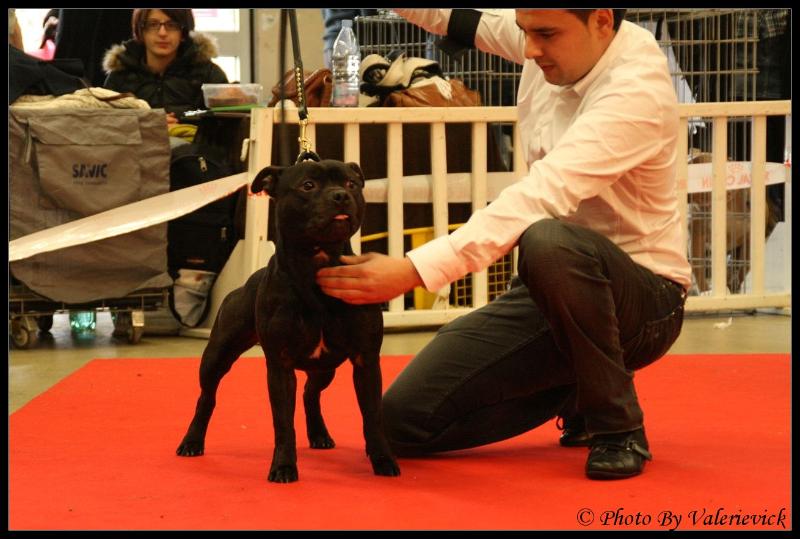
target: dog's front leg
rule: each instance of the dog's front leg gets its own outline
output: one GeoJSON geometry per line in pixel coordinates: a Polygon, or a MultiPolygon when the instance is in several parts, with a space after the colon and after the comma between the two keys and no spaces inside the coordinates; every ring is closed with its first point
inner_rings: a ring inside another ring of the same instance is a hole
{"type": "Polygon", "coordinates": [[[366,452],[372,464],[375,475],[392,476],[397,476],[401,473],[399,467],[393,455],[383,429],[381,401],[382,383],[378,356],[365,361],[364,358],[357,358],[353,362],[354,368],[353,373],[354,385],[363,421],[363,430],[366,443],[366,452]]]}
{"type": "Polygon", "coordinates": [[[273,457],[268,477],[268,481],[283,483],[298,481],[298,473],[296,463],[296,436],[294,426],[294,418],[297,380],[293,368],[285,366],[278,361],[267,359],[268,375],[268,390],[273,419],[275,442],[273,457]]]}

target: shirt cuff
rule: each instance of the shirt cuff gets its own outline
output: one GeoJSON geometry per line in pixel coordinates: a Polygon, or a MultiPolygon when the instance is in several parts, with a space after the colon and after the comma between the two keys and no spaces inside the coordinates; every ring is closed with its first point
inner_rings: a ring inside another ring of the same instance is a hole
{"type": "Polygon", "coordinates": [[[408,252],[406,256],[410,259],[421,278],[427,290],[431,292],[435,292],[469,272],[466,265],[458,256],[451,243],[449,236],[442,236],[408,252]]]}

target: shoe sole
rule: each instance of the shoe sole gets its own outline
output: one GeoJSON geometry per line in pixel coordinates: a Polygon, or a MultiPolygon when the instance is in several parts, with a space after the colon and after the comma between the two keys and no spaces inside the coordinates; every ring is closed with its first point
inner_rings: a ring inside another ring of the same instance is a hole
{"type": "Polygon", "coordinates": [[[643,471],[644,466],[641,470],[631,473],[620,473],[601,471],[586,471],[586,475],[591,479],[602,480],[607,480],[624,479],[640,475],[643,471]]]}

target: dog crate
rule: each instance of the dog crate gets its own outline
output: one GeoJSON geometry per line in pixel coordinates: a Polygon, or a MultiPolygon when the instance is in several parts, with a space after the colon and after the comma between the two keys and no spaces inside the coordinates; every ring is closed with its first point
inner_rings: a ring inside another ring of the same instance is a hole
{"type": "MultiPolygon", "coordinates": [[[[679,101],[683,103],[728,103],[769,99],[789,98],[788,91],[783,95],[764,87],[766,82],[779,80],[781,74],[774,69],[781,62],[776,58],[790,51],[772,47],[775,40],[788,42],[788,10],[732,9],[630,9],[627,14],[628,19],[653,31],[668,59],[679,101]]],[[[727,191],[726,218],[727,288],[732,293],[748,292],[746,276],[750,270],[751,239],[750,234],[750,190],[734,186],[727,191]]],[[[712,287],[710,254],[711,218],[711,193],[693,191],[688,191],[688,256],[693,272],[693,294],[708,294],[712,287]]],[[[732,116],[726,124],[726,159],[734,170],[753,160],[752,117],[732,116]]],[[[714,135],[714,125],[710,118],[697,117],[689,121],[689,142],[687,159],[690,164],[697,165],[710,162],[714,135]]],[[[767,162],[780,163],[789,159],[785,155],[786,127],[781,127],[782,117],[768,119],[767,162]]],[[[783,184],[768,186],[765,230],[767,237],[783,217],[783,184]]],[[[788,72],[784,75],[788,87],[788,72]]]]}
{"type": "MultiPolygon", "coordinates": [[[[514,258],[513,253],[508,253],[491,265],[487,271],[488,301],[492,301],[507,290],[510,282],[511,277],[515,272],[514,258]]],[[[468,274],[467,276],[454,282],[451,291],[451,305],[458,307],[470,307],[474,305],[472,278],[472,274],[468,274]]]]}
{"type": "MultiPolygon", "coordinates": [[[[667,9],[640,8],[627,10],[626,19],[651,31],[667,57],[677,96],[681,103],[698,103],[752,101],[763,98],[758,81],[760,59],[771,52],[757,48],[766,29],[772,37],[791,30],[787,25],[788,10],[732,9],[667,9]]],[[[441,36],[435,36],[394,14],[356,18],[355,26],[363,57],[369,54],[387,55],[398,49],[409,55],[437,60],[445,76],[460,79],[470,88],[481,93],[483,105],[506,106],[515,104],[521,66],[476,49],[470,49],[459,58],[451,58],[434,44],[441,36]]],[[[750,255],[750,193],[748,189],[734,189],[728,192],[727,287],[733,293],[745,291],[750,255]]],[[[711,286],[710,234],[711,220],[711,193],[688,192],[688,255],[693,271],[693,294],[707,294],[711,286]]],[[[727,125],[728,161],[745,162],[751,160],[752,117],[731,117],[727,125]]],[[[713,134],[711,118],[690,119],[689,154],[685,157],[691,165],[710,162],[713,134]]],[[[767,235],[783,217],[783,185],[773,185],[768,188],[767,235]]],[[[789,161],[783,147],[791,136],[770,128],[768,161],[789,161]]],[[[504,159],[510,162],[510,126],[498,126],[504,159]]],[[[458,298],[469,296],[469,282],[453,286],[464,292],[458,298]]],[[[771,125],[781,118],[770,118],[771,125]]]]}
{"type": "Polygon", "coordinates": [[[474,49],[469,49],[460,58],[452,58],[435,46],[435,41],[441,37],[432,34],[394,14],[379,15],[355,18],[355,30],[363,58],[370,54],[378,54],[385,57],[394,50],[401,50],[409,57],[428,58],[437,61],[445,77],[462,80],[467,87],[480,93],[483,106],[512,106],[516,104],[516,93],[522,66],[497,56],[474,49]]]}

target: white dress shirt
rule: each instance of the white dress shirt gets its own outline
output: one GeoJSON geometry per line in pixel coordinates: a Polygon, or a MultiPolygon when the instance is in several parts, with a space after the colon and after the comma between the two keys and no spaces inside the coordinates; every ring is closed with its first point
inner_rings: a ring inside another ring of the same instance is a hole
{"type": "MultiPolygon", "coordinates": [[[[579,81],[566,87],[549,84],[535,61],[524,58],[525,35],[516,25],[514,10],[492,10],[482,14],[475,40],[477,47],[523,65],[518,92],[518,123],[528,168],[528,174],[506,188],[487,207],[474,213],[467,223],[449,235],[440,237],[407,253],[429,291],[435,291],[469,272],[484,269],[513,248],[526,228],[544,218],[555,218],[587,227],[609,238],[641,266],[690,288],[691,279],[677,197],[676,165],[679,122],[676,99],[665,56],[649,31],[625,20],[597,64],[579,81]]],[[[397,10],[400,15],[433,33],[445,35],[451,10],[397,10]]]]}

